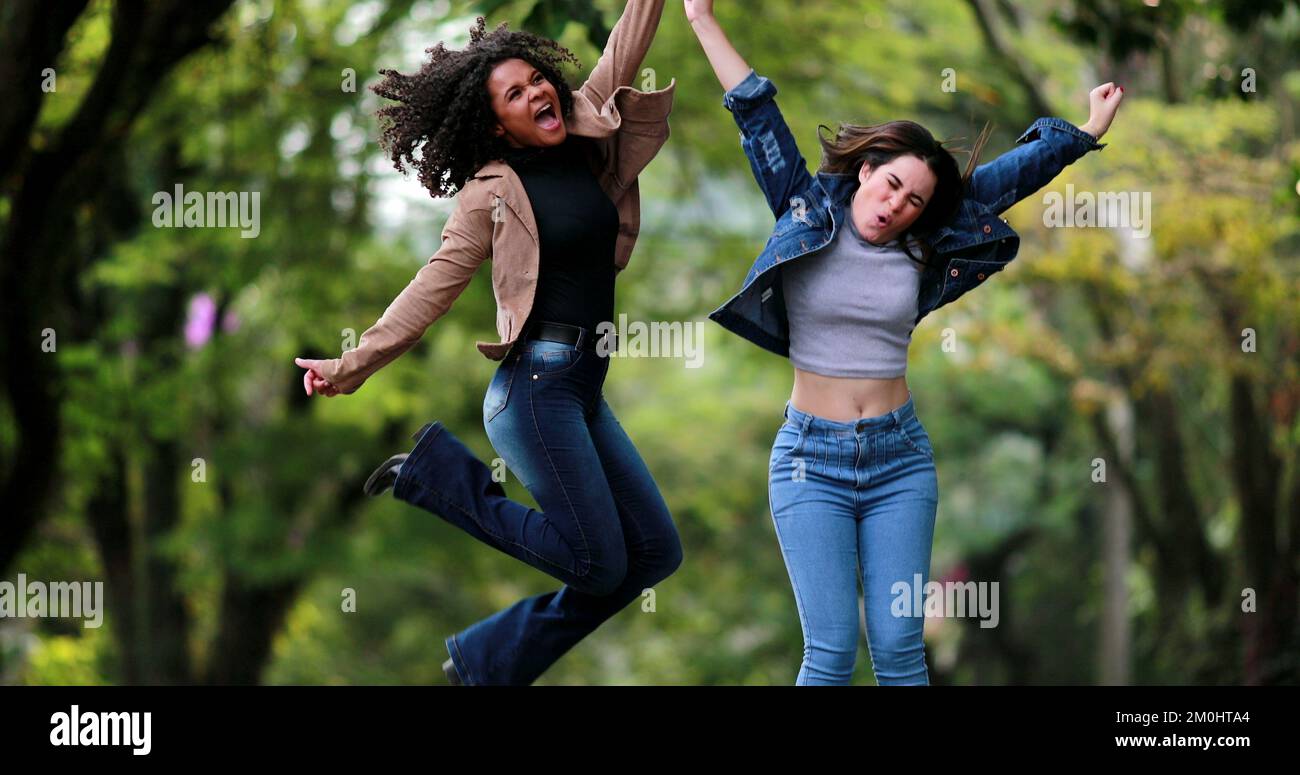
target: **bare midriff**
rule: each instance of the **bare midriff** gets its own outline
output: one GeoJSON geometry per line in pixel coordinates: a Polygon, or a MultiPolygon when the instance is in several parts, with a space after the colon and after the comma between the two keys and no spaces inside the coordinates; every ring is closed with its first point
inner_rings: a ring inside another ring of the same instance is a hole
{"type": "Polygon", "coordinates": [[[905,404],[910,396],[905,376],[884,379],[826,376],[796,368],[791,403],[799,411],[837,422],[849,422],[885,414],[905,404]]]}

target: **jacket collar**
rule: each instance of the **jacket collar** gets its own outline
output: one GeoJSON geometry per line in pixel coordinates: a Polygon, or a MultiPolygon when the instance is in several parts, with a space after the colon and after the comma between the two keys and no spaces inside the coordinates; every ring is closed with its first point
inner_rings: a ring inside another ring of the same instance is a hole
{"type": "MultiPolygon", "coordinates": [[[[642,118],[652,115],[665,121],[671,108],[675,90],[675,78],[664,89],[642,92],[629,85],[618,86],[601,105],[597,106],[583,88],[573,90],[573,108],[565,126],[569,133],[576,136],[601,140],[612,138],[617,134],[622,124],[619,103],[630,110],[634,106],[642,118]]],[[[489,197],[499,197],[520,219],[535,242],[539,241],[536,221],[522,184],[516,172],[503,160],[491,160],[475,172],[462,190],[479,188],[470,184],[481,180],[483,195],[488,198],[483,206],[493,207],[489,197]]],[[[607,178],[601,176],[603,187],[607,178]]]]}
{"type": "Polygon", "coordinates": [[[845,204],[856,190],[857,182],[857,175],[850,173],[831,173],[820,170],[815,177],[827,194],[832,208],[845,204]]]}
{"type": "MultiPolygon", "coordinates": [[[[642,92],[629,85],[618,86],[601,106],[597,106],[582,89],[573,89],[573,104],[570,116],[566,120],[566,127],[569,133],[582,137],[601,139],[612,137],[617,133],[623,121],[618,108],[618,100],[640,99],[645,105],[661,112],[665,118],[670,110],[675,90],[675,78],[664,89],[642,92]]],[[[486,163],[471,178],[508,177],[509,166],[499,159],[486,163]]]]}
{"type": "MultiPolygon", "coordinates": [[[[574,90],[571,114],[566,119],[566,128],[568,133],[576,136],[600,139],[610,137],[616,133],[621,123],[621,119],[614,105],[614,95],[598,110],[587,96],[579,90],[574,90]]],[[[504,160],[492,160],[481,167],[471,178],[485,180],[493,178],[504,178],[508,180],[516,175],[513,170],[504,160]]],[[[616,94],[631,87],[621,87],[616,94]]]]}

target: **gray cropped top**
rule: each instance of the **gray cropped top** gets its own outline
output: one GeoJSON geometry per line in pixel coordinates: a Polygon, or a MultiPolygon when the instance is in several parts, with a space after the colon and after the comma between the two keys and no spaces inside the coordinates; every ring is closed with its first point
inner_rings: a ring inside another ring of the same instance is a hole
{"type": "Polygon", "coordinates": [[[881,246],[871,244],[860,235],[849,217],[831,244],[782,267],[782,281],[789,325],[789,359],[798,368],[821,375],[839,377],[893,378],[905,375],[909,343],[917,312],[921,272],[919,266],[904,254],[898,241],[881,246]]]}

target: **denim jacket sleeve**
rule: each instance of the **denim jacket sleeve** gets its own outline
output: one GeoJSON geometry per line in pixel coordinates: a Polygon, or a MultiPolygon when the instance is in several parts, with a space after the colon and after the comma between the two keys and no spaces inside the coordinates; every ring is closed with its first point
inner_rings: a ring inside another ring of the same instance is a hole
{"type": "Polygon", "coordinates": [[[1090,151],[1104,148],[1106,144],[1097,142],[1094,138],[1063,119],[1045,116],[1036,120],[1017,140],[1018,147],[977,168],[972,175],[967,192],[967,196],[990,207],[996,213],[1001,213],[1045,186],[1067,166],[1090,151]]]}
{"type": "Polygon", "coordinates": [[[723,104],[729,110],[740,129],[742,147],[750,163],[752,171],[775,217],[779,218],[790,206],[791,198],[807,189],[813,183],[805,161],[774,99],[777,89],[771,81],[751,70],[745,79],[723,95],[723,104]]]}

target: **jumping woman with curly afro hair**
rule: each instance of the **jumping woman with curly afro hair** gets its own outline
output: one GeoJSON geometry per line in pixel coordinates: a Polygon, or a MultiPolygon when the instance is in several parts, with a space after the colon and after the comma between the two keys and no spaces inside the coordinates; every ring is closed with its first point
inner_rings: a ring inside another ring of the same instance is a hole
{"type": "Polygon", "coordinates": [[[487,84],[494,71],[506,60],[517,59],[535,69],[556,92],[562,115],[569,117],[574,98],[559,69],[565,61],[578,66],[578,60],[571,52],[554,41],[523,31],[509,31],[505,22],[489,33],[481,16],[471,30],[470,45],[464,50],[449,49],[441,42],[426,51],[430,56],[417,73],[408,75],[387,68],[379,71],[386,79],[371,87],[376,94],[399,103],[380,108],[377,113],[383,123],[381,143],[400,172],[414,166],[422,185],[435,197],[452,196],[478,170],[492,160],[503,158],[510,144],[496,129],[499,122],[487,84]]]}
{"type": "Polygon", "coordinates": [[[297,359],[308,395],[352,394],[371,375],[415,345],[429,325],[446,313],[483,261],[491,259],[498,342],[478,341],[478,352],[500,363],[485,394],[483,408],[486,433],[507,467],[536,499],[538,510],[505,497],[499,466],[487,467],[438,420],[416,431],[414,448],[382,462],[364,485],[368,495],[387,493],[437,515],[476,538],[563,582],[559,591],[527,598],[447,638],[446,677],[455,684],[529,684],[587,634],[676,570],[683,556],[676,528],[649,470],[604,399],[602,388],[616,343],[612,335],[615,277],[629,262],[639,231],[639,174],[666,142],[675,82],[660,90],[640,91],[632,87],[661,18],[664,0],[629,0],[588,80],[576,91],[566,84],[560,67],[578,60],[557,42],[501,25],[489,32],[480,17],[460,51],[438,43],[417,73],[386,70],[373,91],[394,102],[380,109],[382,145],[399,171],[414,170],[432,197],[456,197],[456,207],[442,230],[442,245],[354,348],[331,360],[297,359]]]}

